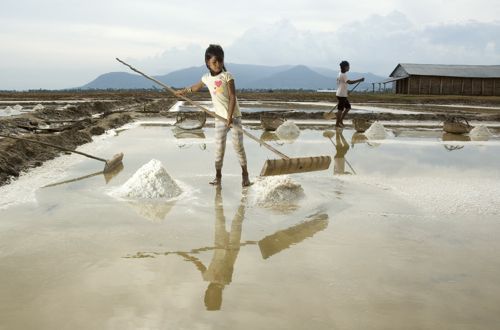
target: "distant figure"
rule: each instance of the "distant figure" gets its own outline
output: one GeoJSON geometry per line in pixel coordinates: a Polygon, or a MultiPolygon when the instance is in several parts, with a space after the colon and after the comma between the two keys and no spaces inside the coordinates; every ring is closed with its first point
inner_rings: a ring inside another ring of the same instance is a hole
{"type": "Polygon", "coordinates": [[[348,143],[344,137],[342,133],[342,130],[337,130],[336,139],[336,153],[334,157],[334,174],[340,175],[347,174],[352,174],[350,173],[345,171],[345,156],[350,147],[348,143]]]}
{"type": "Polygon", "coordinates": [[[343,60],[340,64],[340,70],[339,74],[337,78],[337,89],[336,94],[338,101],[338,110],[336,116],[336,122],[335,126],[338,127],[343,128],[344,126],[343,120],[348,112],[351,110],[351,106],[348,100],[348,84],[353,84],[365,81],[364,77],[356,80],[348,80],[347,73],[350,68],[349,62],[343,60]]]}
{"type": "MultiPolygon", "coordinates": [[[[225,151],[227,134],[232,126],[237,126],[241,128],[241,114],[236,96],[234,79],[231,73],[227,72],[224,63],[224,52],[221,46],[212,44],[205,50],[205,63],[209,71],[203,76],[199,82],[176,93],[179,96],[200,90],[205,84],[209,90],[216,114],[226,120],[215,118],[215,142],[216,154],[215,161],[216,177],[209,183],[217,186],[221,185],[222,173],[221,173],[225,151]]],[[[232,129],[232,140],[233,146],[238,156],[242,171],[242,186],[247,186],[251,185],[247,169],[247,161],[243,143],[243,131],[232,129]]]]}

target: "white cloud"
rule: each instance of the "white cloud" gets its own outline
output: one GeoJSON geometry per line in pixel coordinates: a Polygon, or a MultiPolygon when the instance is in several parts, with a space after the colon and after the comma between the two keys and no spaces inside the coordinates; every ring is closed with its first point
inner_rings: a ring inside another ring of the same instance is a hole
{"type": "Polygon", "coordinates": [[[131,61],[150,74],[159,74],[189,66],[202,65],[204,49],[210,42],[223,44],[228,62],[271,65],[298,64],[336,68],[341,59],[351,60],[354,71],[369,71],[386,76],[398,62],[486,64],[499,64],[500,26],[497,15],[500,10],[500,2],[491,0],[476,0],[473,5],[465,0],[448,1],[422,0],[415,2],[399,0],[388,0],[381,2],[362,0],[352,3],[335,0],[301,0],[279,1],[256,0],[249,2],[219,1],[217,5],[203,1],[120,0],[56,1],[5,0],[2,4],[0,39],[2,50],[0,54],[0,89],[15,88],[59,88],[82,85],[102,73],[125,70],[113,59],[117,56],[131,61]],[[49,72],[54,72],[48,77],[44,76],[49,72]]]}

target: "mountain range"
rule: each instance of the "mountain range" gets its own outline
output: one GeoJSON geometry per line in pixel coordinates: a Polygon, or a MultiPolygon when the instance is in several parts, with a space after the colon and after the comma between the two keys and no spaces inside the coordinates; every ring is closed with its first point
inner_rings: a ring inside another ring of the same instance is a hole
{"type": "MultiPolygon", "coordinates": [[[[236,89],[254,89],[258,90],[269,89],[300,89],[311,90],[336,88],[336,78],[338,71],[325,68],[308,67],[303,65],[266,66],[260,65],[237,64],[227,63],[226,68],[235,76],[236,89]]],[[[139,75],[125,72],[109,72],[101,75],[78,89],[142,89],[161,88],[154,83],[139,75]]],[[[208,71],[204,65],[196,67],[191,67],[171,72],[167,74],[154,76],[158,80],[172,87],[179,88],[191,85],[197,82],[208,71]]],[[[365,81],[358,86],[358,91],[372,88],[371,83],[381,81],[387,78],[368,73],[349,72],[348,77],[353,80],[365,76],[365,81]]]]}

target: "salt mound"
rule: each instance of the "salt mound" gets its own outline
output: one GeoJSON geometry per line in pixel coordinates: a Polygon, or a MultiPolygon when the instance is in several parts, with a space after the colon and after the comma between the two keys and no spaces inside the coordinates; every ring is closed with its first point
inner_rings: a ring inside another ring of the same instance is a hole
{"type": "Polygon", "coordinates": [[[297,139],[300,134],[300,130],[296,124],[291,121],[285,121],[284,123],[279,126],[276,130],[276,134],[280,140],[284,141],[285,142],[292,142],[296,139],[297,139]]]}
{"type": "Polygon", "coordinates": [[[153,159],[151,161],[144,165],[127,181],[120,187],[113,192],[112,195],[123,198],[138,199],[167,199],[179,196],[183,192],[180,188],[167,172],[160,161],[153,159]]]}
{"type": "Polygon", "coordinates": [[[378,140],[385,139],[387,135],[386,131],[383,125],[379,122],[374,122],[364,133],[367,138],[373,140],[378,140]]]}
{"type": "Polygon", "coordinates": [[[9,106],[8,105],[5,109],[4,107],[4,112],[7,113],[7,114],[12,112],[13,110],[13,108],[9,106]]]}
{"type": "Polygon", "coordinates": [[[485,141],[492,137],[493,135],[485,125],[477,125],[479,126],[475,126],[470,132],[469,135],[471,139],[471,140],[478,141],[485,141]]]}
{"type": "Polygon", "coordinates": [[[304,191],[300,184],[296,183],[288,176],[273,176],[269,177],[265,177],[255,183],[252,188],[255,194],[255,204],[263,206],[271,206],[282,203],[291,203],[295,202],[304,196],[304,191]]]}
{"type": "Polygon", "coordinates": [[[33,109],[33,111],[42,110],[45,108],[42,104],[37,104],[33,109]]]}
{"type": "Polygon", "coordinates": [[[17,111],[21,111],[23,108],[21,105],[17,104],[12,108],[17,111]]]}

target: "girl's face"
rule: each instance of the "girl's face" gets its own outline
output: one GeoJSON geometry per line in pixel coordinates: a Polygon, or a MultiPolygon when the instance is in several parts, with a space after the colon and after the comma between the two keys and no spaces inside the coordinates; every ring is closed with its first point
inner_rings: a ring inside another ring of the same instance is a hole
{"type": "Polygon", "coordinates": [[[214,74],[218,74],[222,71],[223,67],[223,61],[220,61],[217,57],[213,56],[207,62],[207,64],[209,68],[214,74]]]}

